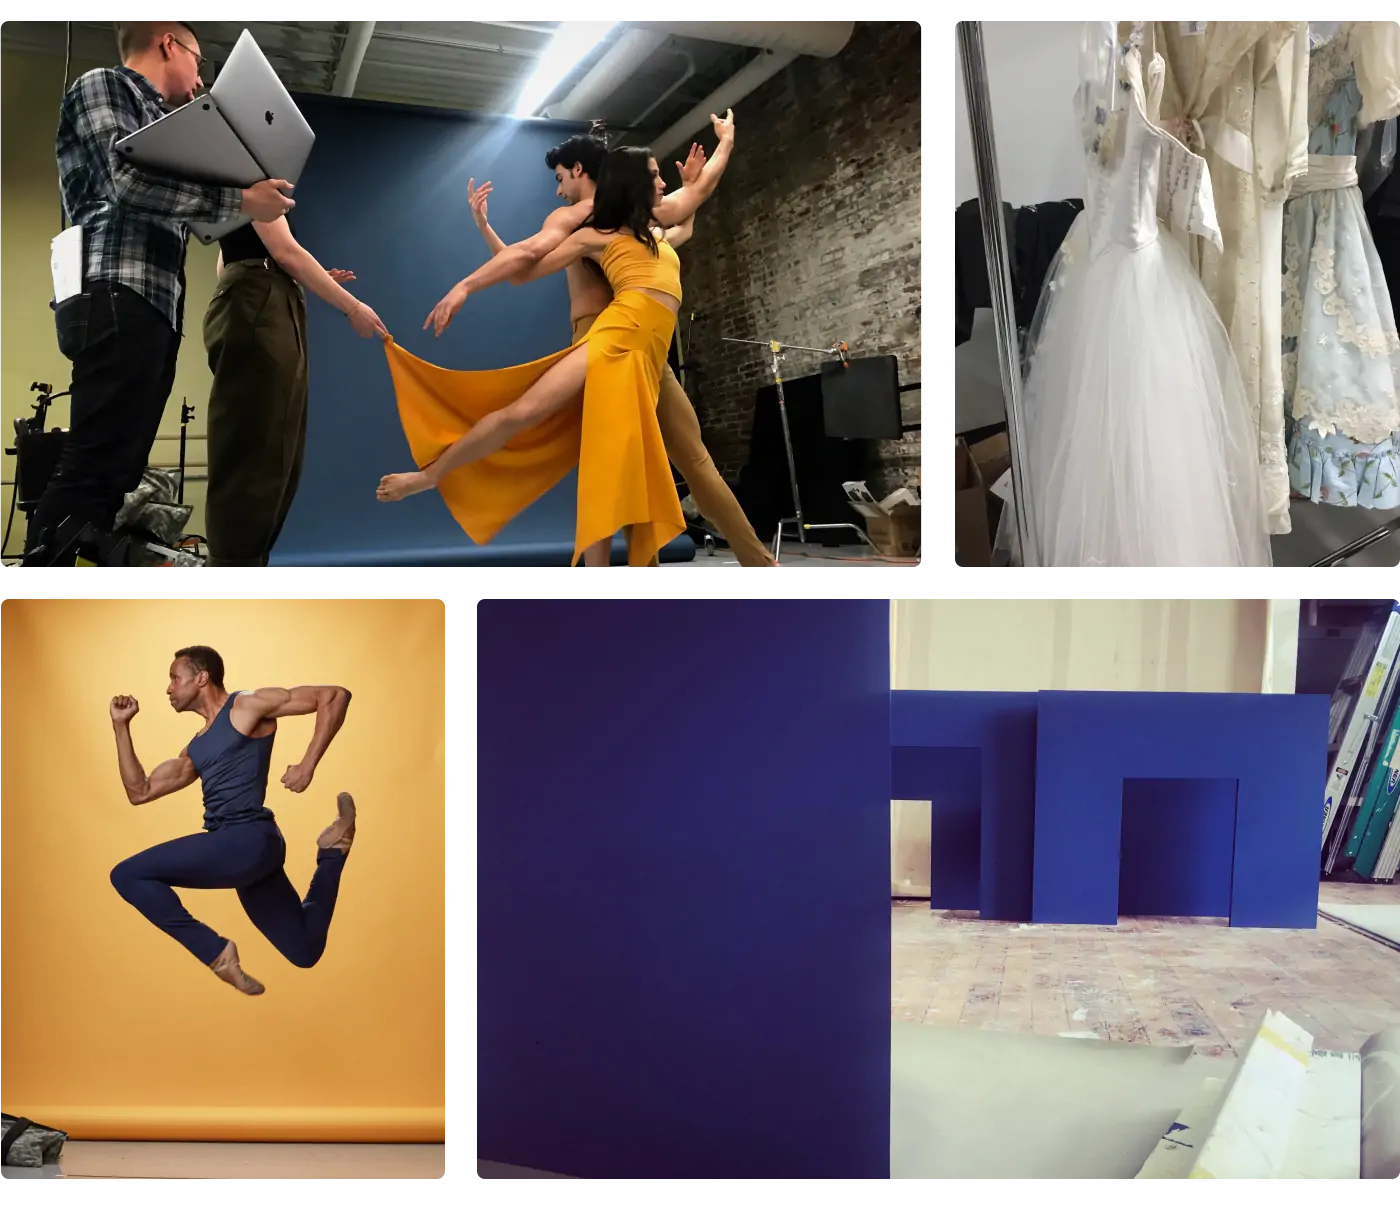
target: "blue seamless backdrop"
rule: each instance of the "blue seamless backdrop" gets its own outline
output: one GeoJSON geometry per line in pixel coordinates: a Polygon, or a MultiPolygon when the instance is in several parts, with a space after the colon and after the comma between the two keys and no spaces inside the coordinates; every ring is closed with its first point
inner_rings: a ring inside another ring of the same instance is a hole
{"type": "MultiPolygon", "coordinates": [[[[527,362],[569,345],[570,329],[566,283],[562,274],[522,286],[502,285],[469,300],[441,340],[421,328],[428,313],[445,292],[489,257],[468,205],[467,179],[494,182],[488,217],[507,243],[529,236],[559,202],[544,157],[574,127],[302,95],[297,100],[318,138],[295,195],[298,239],[327,268],[348,268],[358,275],[352,291],[375,309],[399,345],[434,364],[456,369],[487,369],[527,362]]],[[[393,504],[378,503],[374,490],[382,473],[414,467],[399,423],[388,365],[378,342],[356,338],[344,317],[313,298],[308,305],[310,388],[307,447],[301,486],[272,559],[274,564],[406,565],[567,563],[572,551],[577,477],[571,475],[506,528],[489,546],[477,547],[466,537],[434,492],[393,504]]]]}

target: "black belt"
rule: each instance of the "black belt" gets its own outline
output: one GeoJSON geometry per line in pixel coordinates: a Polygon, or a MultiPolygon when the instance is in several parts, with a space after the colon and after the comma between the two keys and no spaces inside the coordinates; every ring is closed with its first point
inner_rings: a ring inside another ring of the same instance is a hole
{"type": "Polygon", "coordinates": [[[289,273],[274,259],[269,257],[261,259],[244,259],[232,261],[225,261],[224,265],[225,269],[243,266],[262,269],[275,272],[291,278],[289,273]]]}

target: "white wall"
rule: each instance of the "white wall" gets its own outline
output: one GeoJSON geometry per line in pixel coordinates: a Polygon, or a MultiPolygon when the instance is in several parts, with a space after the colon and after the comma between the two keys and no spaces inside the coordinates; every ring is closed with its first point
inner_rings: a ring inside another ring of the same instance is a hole
{"type": "MultiPolygon", "coordinates": [[[[1082,22],[983,22],[982,31],[1003,200],[1017,206],[1084,196],[1083,153],[1073,114],[1073,97],[1078,84],[1078,48],[1082,22]]],[[[960,60],[956,64],[956,127],[955,175],[957,204],[978,195],[960,60]]]]}
{"type": "Polygon", "coordinates": [[[1046,689],[1075,690],[1261,691],[1264,683],[1270,608],[1264,600],[908,600],[892,603],[892,689],[1037,691],[1046,689]]]}
{"type": "Polygon", "coordinates": [[[1263,693],[1295,693],[1296,686],[1301,604],[1300,600],[1271,600],[1269,605],[1265,660],[1262,688],[1263,693]]]}

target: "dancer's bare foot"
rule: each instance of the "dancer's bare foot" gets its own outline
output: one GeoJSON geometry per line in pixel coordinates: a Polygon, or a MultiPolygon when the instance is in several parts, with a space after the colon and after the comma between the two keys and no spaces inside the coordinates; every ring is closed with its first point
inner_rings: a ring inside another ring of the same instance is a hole
{"type": "Polygon", "coordinates": [[[265,990],[264,985],[252,978],[241,967],[235,942],[229,941],[217,959],[210,965],[212,970],[220,979],[246,994],[254,996],[262,994],[265,990]]]}
{"type": "Polygon", "coordinates": [[[337,798],[337,819],[320,834],[317,839],[318,846],[323,849],[335,849],[348,854],[354,838],[355,832],[356,809],[352,796],[347,792],[341,792],[337,798]]]}
{"type": "Polygon", "coordinates": [[[397,501],[409,496],[426,491],[433,488],[433,483],[426,473],[420,471],[410,473],[388,474],[383,477],[377,489],[377,499],[387,502],[397,501]]]}

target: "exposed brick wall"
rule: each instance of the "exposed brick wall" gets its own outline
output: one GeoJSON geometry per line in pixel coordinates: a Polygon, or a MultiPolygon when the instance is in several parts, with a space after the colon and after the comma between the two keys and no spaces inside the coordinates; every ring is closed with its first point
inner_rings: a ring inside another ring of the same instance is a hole
{"type": "MultiPolygon", "coordinates": [[[[689,357],[704,366],[699,409],[708,449],[731,480],[747,460],[755,390],[771,379],[765,349],[723,344],[722,337],[772,339],[819,348],[844,338],[856,356],[896,354],[903,384],[920,381],[920,28],[915,22],[859,24],[846,48],[831,60],[802,57],[736,106],[736,150],[718,192],[698,215],[693,241],[682,250],[686,307],[704,312],[693,328],[689,357]]],[[[870,482],[877,492],[919,480],[920,434],[877,445],[883,471],[870,482]]],[[[784,362],[784,376],[795,377],[817,371],[820,358],[793,351],[784,362]]],[[[906,423],[919,418],[919,392],[904,395],[906,423]]]]}

